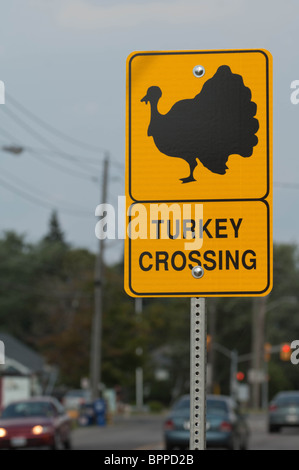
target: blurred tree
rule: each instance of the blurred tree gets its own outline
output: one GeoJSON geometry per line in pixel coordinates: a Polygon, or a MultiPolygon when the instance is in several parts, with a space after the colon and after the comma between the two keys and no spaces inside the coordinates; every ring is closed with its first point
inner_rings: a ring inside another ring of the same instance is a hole
{"type": "Polygon", "coordinates": [[[148,400],[159,400],[166,404],[172,402],[180,395],[189,391],[190,372],[190,300],[185,298],[169,298],[167,299],[149,299],[144,301],[143,321],[146,326],[144,344],[147,356],[147,362],[145,366],[145,384],[148,391],[148,400]],[[159,372],[166,373],[164,380],[159,379],[159,372]]]}
{"type": "Polygon", "coordinates": [[[110,387],[117,385],[128,390],[128,397],[133,401],[135,394],[135,373],[136,367],[143,365],[145,358],[144,354],[138,354],[138,348],[142,347],[144,352],[145,333],[144,323],[136,317],[134,300],[126,295],[123,288],[123,270],[121,265],[106,268],[106,282],[104,292],[103,323],[102,346],[102,369],[103,381],[110,387]]]}
{"type": "Polygon", "coordinates": [[[36,253],[40,260],[42,271],[41,273],[42,277],[49,276],[63,278],[67,275],[64,270],[64,265],[67,254],[71,249],[70,245],[65,240],[64,233],[60,226],[58,219],[57,211],[53,211],[50,217],[48,232],[35,247],[36,253]]]}
{"type": "MultiPolygon", "coordinates": [[[[267,305],[269,309],[266,314],[265,329],[265,341],[277,346],[284,342],[291,342],[299,331],[299,318],[297,314],[299,303],[299,280],[298,249],[296,245],[282,244],[274,244],[274,279],[272,291],[267,298],[267,305]]],[[[252,327],[252,298],[222,298],[217,303],[215,336],[214,340],[231,350],[235,349],[241,354],[251,353],[252,327]]],[[[271,354],[271,359],[269,364],[270,376],[269,390],[271,394],[280,387],[288,386],[294,388],[299,388],[299,376],[295,367],[288,363],[282,363],[278,354],[271,354]]],[[[222,392],[229,393],[229,360],[220,354],[215,353],[216,357],[216,371],[215,376],[222,392]]],[[[247,373],[250,368],[251,362],[243,363],[247,373]]]]}
{"type": "MultiPolygon", "coordinates": [[[[66,241],[56,213],[52,213],[48,233],[40,242],[33,244],[27,242],[25,236],[5,231],[0,239],[0,331],[7,331],[26,343],[37,348],[49,362],[58,366],[60,371],[60,381],[71,387],[79,387],[81,377],[89,376],[91,326],[94,307],[94,273],[95,255],[88,250],[72,248],[66,241]]],[[[144,387],[147,400],[160,400],[166,405],[181,394],[189,391],[190,341],[190,298],[143,299],[143,313],[136,315],[134,300],[126,295],[123,288],[123,262],[106,268],[104,297],[102,352],[102,378],[107,387],[119,386],[128,390],[128,398],[134,401],[135,394],[135,368],[142,366],[144,373],[144,387]]],[[[298,306],[282,299],[293,298],[299,300],[299,281],[298,250],[296,245],[280,244],[274,246],[274,287],[267,299],[268,305],[278,305],[266,314],[266,341],[274,345],[294,340],[299,329],[298,306]]],[[[231,350],[236,349],[241,355],[251,352],[252,328],[252,298],[235,298],[207,299],[208,332],[213,322],[212,343],[216,342],[231,350]],[[213,309],[213,317],[209,316],[213,309]]],[[[269,365],[270,380],[269,387],[271,394],[284,387],[299,389],[299,368],[279,360],[279,355],[271,354],[269,365]]],[[[220,386],[221,393],[229,393],[230,360],[215,350],[214,382],[220,386]]],[[[250,365],[249,361],[242,368],[246,375],[250,365]]]]}
{"type": "Polygon", "coordinates": [[[54,243],[58,243],[65,244],[64,234],[60,226],[57,213],[56,211],[53,211],[50,218],[49,225],[49,229],[48,234],[43,239],[47,242],[54,243]]]}
{"type": "Polygon", "coordinates": [[[46,268],[44,277],[40,280],[40,288],[46,293],[40,300],[39,306],[47,320],[39,326],[38,346],[50,363],[55,365],[59,368],[61,381],[66,385],[72,387],[79,387],[81,378],[89,376],[89,359],[90,349],[91,315],[93,307],[93,277],[94,255],[85,250],[79,249],[71,249],[64,252],[61,259],[62,272],[54,273],[46,268]]]}
{"type": "Polygon", "coordinates": [[[38,283],[37,264],[33,246],[25,241],[25,236],[10,231],[6,231],[0,240],[0,329],[8,332],[28,343],[32,341],[32,331],[39,316],[38,302],[40,293],[36,287],[38,283]]]}

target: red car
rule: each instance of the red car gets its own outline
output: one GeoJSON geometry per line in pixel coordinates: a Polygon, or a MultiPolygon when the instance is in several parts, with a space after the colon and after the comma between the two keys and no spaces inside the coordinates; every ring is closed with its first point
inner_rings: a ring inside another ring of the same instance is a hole
{"type": "Polygon", "coordinates": [[[57,399],[50,397],[35,397],[29,399],[10,403],[1,413],[0,422],[0,448],[47,447],[54,450],[60,448],[71,449],[71,420],[57,399]]]}

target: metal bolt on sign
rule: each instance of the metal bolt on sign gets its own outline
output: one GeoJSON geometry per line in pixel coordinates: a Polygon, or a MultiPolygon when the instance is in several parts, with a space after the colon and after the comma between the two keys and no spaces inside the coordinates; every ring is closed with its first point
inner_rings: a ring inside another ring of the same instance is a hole
{"type": "Polygon", "coordinates": [[[205,74],[205,70],[203,66],[199,65],[198,65],[193,68],[193,72],[194,76],[198,78],[203,76],[205,74]]]}
{"type": "Polygon", "coordinates": [[[206,366],[207,348],[206,344],[207,330],[206,323],[205,298],[191,298],[190,333],[190,446],[190,450],[204,450],[206,446],[206,366]]]}
{"type": "Polygon", "coordinates": [[[192,268],[192,271],[191,271],[194,278],[199,279],[203,277],[204,273],[204,269],[200,266],[196,266],[192,268]]]}

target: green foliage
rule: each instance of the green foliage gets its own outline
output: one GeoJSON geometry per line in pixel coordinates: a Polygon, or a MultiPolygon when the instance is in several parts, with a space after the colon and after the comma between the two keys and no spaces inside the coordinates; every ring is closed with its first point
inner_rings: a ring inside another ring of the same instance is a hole
{"type": "MultiPolygon", "coordinates": [[[[274,246],[274,278],[273,289],[266,300],[265,333],[265,341],[274,346],[284,343],[288,343],[297,338],[299,331],[299,318],[297,314],[299,303],[298,291],[299,281],[298,250],[295,245],[281,244],[274,246]]],[[[241,299],[236,298],[232,299],[218,299],[216,317],[216,323],[214,340],[231,350],[236,349],[240,355],[251,353],[253,336],[257,332],[252,332],[253,305],[254,299],[250,298],[241,299]]],[[[269,365],[269,394],[270,398],[278,391],[286,388],[291,389],[299,389],[299,378],[297,368],[290,363],[286,363],[280,360],[279,353],[272,353],[269,365]]],[[[220,386],[220,390],[225,393],[229,393],[229,361],[217,353],[216,358],[216,372],[217,382],[220,386]]],[[[252,365],[250,360],[239,365],[241,369],[247,374],[252,365]]]]}
{"type": "MultiPolygon", "coordinates": [[[[49,363],[59,367],[59,382],[70,387],[78,387],[82,377],[89,377],[92,322],[94,310],[94,277],[95,255],[87,250],[73,248],[66,243],[55,212],[51,218],[48,234],[38,243],[31,244],[26,241],[26,236],[7,231],[3,233],[0,242],[0,331],[7,331],[43,354],[49,363]]],[[[190,342],[190,298],[143,299],[142,314],[136,314],[134,300],[126,295],[123,288],[123,262],[118,265],[106,268],[104,289],[102,341],[102,379],[107,387],[119,387],[126,392],[126,400],[135,402],[135,371],[137,367],[143,367],[145,401],[167,406],[180,395],[189,391],[190,342]]],[[[296,245],[281,245],[274,246],[274,287],[267,299],[267,312],[265,322],[265,340],[273,345],[298,339],[299,326],[298,305],[299,280],[298,251],[296,245]]],[[[252,326],[253,298],[215,298],[207,300],[208,331],[213,337],[213,341],[231,350],[236,349],[240,355],[251,353],[253,335],[252,326]]],[[[299,377],[296,366],[280,361],[279,354],[272,354],[269,369],[270,380],[269,385],[270,397],[279,390],[287,388],[299,388],[299,377]]],[[[229,393],[230,360],[215,350],[214,355],[214,381],[223,393],[229,393]]],[[[248,361],[242,364],[242,370],[247,373],[252,364],[248,361]]]]}
{"type": "MultiPolygon", "coordinates": [[[[269,395],[271,399],[276,393],[282,390],[292,390],[295,384],[290,377],[288,372],[292,373],[292,369],[295,370],[294,366],[288,364],[283,364],[274,358],[269,364],[269,375],[270,379],[269,384],[269,395]]],[[[297,388],[299,384],[297,379],[297,388]]]]}
{"type": "Polygon", "coordinates": [[[44,241],[48,243],[56,243],[65,244],[64,235],[63,231],[61,230],[58,218],[57,212],[53,210],[49,223],[49,229],[48,234],[44,237],[44,241]]]}
{"type": "Polygon", "coordinates": [[[162,403],[159,401],[151,401],[147,403],[147,404],[149,408],[152,413],[160,413],[162,412],[164,407],[163,408],[163,403],[162,403]]]}
{"type": "Polygon", "coordinates": [[[39,313],[38,304],[39,293],[36,287],[38,282],[37,263],[34,247],[27,243],[24,236],[20,236],[12,232],[5,232],[0,243],[0,257],[1,261],[0,266],[0,324],[2,328],[18,337],[24,336],[27,343],[31,341],[31,331],[35,321],[39,313]]]}

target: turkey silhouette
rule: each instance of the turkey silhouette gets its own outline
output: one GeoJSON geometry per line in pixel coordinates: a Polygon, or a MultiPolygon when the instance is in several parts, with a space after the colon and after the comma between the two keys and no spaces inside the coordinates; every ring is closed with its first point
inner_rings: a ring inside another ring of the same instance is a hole
{"type": "Polygon", "coordinates": [[[233,74],[228,65],[221,65],[214,76],[205,82],[200,93],[192,99],[184,99],[174,104],[167,114],[163,115],[158,112],[158,102],[162,95],[160,88],[154,85],[148,88],[146,96],[140,101],[151,104],[151,116],[148,131],[148,136],[152,136],[155,144],[159,151],[165,155],[184,159],[190,166],[190,175],[180,180],[184,183],[196,181],[193,174],[197,164],[197,158],[211,172],[223,175],[228,168],[226,164],[229,156],[235,153],[246,158],[251,156],[253,152],[253,147],[257,145],[258,139],[255,134],[259,128],[259,122],[254,117],[257,110],[256,104],[251,101],[251,90],[245,86],[241,75],[233,74]]]}

